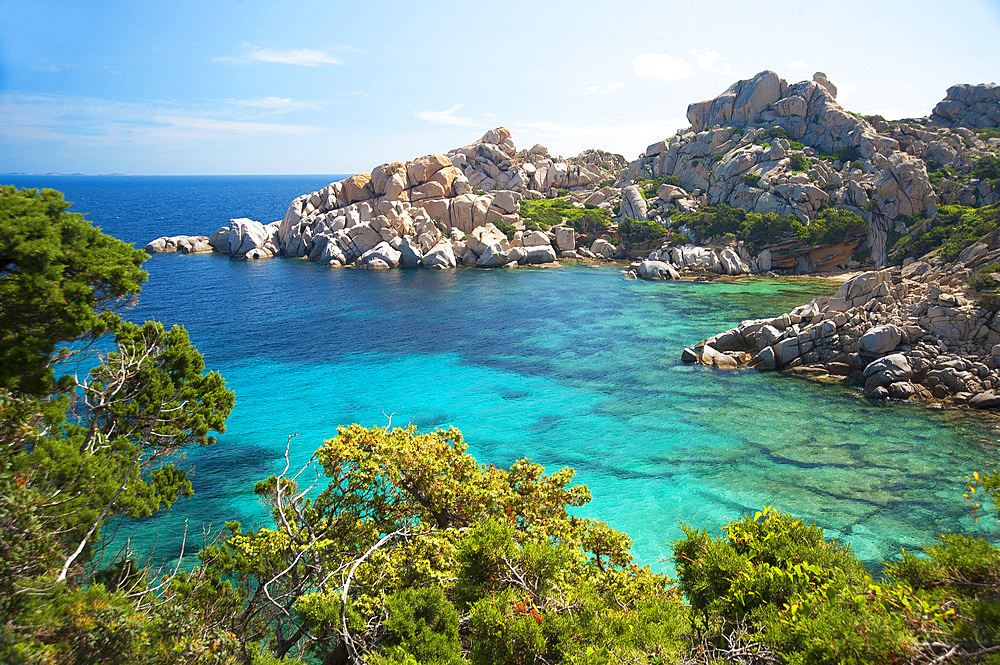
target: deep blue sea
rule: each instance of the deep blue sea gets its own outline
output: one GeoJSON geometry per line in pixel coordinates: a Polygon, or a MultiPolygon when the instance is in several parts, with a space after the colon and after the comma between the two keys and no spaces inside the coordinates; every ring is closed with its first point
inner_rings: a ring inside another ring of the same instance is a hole
{"type": "MultiPolygon", "coordinates": [[[[864,401],[857,390],[750,371],[723,373],[679,362],[681,348],[746,319],[777,314],[833,289],[823,281],[749,279],[735,284],[625,281],[617,267],[573,265],[552,269],[425,271],[329,269],[301,260],[236,261],[220,255],[156,255],[144,265],[151,276],[131,317],[184,325],[212,368],[220,371],[237,394],[236,407],[216,445],[191,453],[196,494],[156,518],[121,525],[116,538],[133,537],[139,550],[175,555],[187,520],[190,550],[200,544],[202,528],[234,519],[260,525],[267,516],[252,494],[254,481],[281,470],[286,442],[292,433],[292,462],[302,464],[340,424],[414,423],[422,429],[457,425],[480,462],[504,465],[527,456],[553,469],[570,465],[595,498],[577,513],[606,521],[633,537],[635,558],[664,571],[682,522],[716,532],[725,521],[769,503],[822,526],[830,536],[844,539],[869,564],[933,541],[936,533],[958,531],[998,537],[995,519],[972,522],[962,496],[965,474],[998,464],[998,431],[973,413],[864,401]]],[[[290,200],[342,176],[235,177],[0,177],[2,184],[56,187],[105,232],[140,246],[161,234],[210,234],[235,216],[266,222],[282,218],[290,200]]]]}

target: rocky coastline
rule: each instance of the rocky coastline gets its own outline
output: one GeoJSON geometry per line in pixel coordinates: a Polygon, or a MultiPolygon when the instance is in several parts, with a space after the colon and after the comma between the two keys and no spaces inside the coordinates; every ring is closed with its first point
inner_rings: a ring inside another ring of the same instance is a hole
{"type": "Polygon", "coordinates": [[[507,128],[495,128],[470,145],[404,162],[385,163],[294,199],[283,219],[268,223],[234,218],[210,236],[160,237],[146,245],[147,252],[220,253],[248,261],[282,256],[307,259],[330,267],[451,269],[461,266],[489,269],[553,265],[562,260],[619,261],[630,278],[667,280],[787,274],[856,273],[830,298],[820,298],[776,318],[747,321],[683,351],[684,360],[726,369],[778,370],[823,380],[858,381],[871,399],[934,400],[980,408],[1000,408],[1000,293],[982,298],[983,283],[1000,284],[1000,103],[1000,87],[955,85],[927,118],[894,121],[851,113],[838,105],[836,88],[822,73],[794,85],[767,71],[733,85],[716,98],[688,106],[689,127],[653,144],[634,161],[598,149],[571,158],[554,157],[543,145],[518,151],[507,128]],[[943,255],[942,211],[954,218],[965,209],[989,213],[943,255]]]}

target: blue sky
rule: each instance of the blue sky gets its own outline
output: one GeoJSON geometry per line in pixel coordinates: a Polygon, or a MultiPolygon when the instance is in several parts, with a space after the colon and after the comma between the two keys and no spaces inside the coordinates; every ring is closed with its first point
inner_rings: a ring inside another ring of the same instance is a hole
{"type": "Polygon", "coordinates": [[[790,81],[804,80],[820,69],[840,88],[840,101],[850,110],[894,118],[926,115],[952,84],[1000,80],[1000,1],[823,2],[542,2],[307,2],[180,0],[165,2],[0,0],[0,172],[119,172],[151,174],[335,173],[368,171],[377,164],[467,145],[493,126],[508,126],[519,148],[542,142],[555,154],[572,155],[594,146],[632,157],[684,125],[687,104],[718,95],[734,81],[771,68],[790,81]]]}

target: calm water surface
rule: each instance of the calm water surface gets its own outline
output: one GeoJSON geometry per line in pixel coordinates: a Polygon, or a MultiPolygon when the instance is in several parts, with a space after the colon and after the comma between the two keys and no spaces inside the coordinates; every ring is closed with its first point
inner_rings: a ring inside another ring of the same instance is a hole
{"type": "MultiPolygon", "coordinates": [[[[654,283],[624,280],[617,268],[575,265],[552,269],[425,271],[330,270],[308,262],[282,259],[247,263],[216,255],[157,255],[144,265],[151,276],[131,317],[185,325],[211,367],[220,371],[237,394],[237,405],[217,445],[193,453],[195,495],[159,517],[121,527],[147,550],[155,536],[160,555],[176,553],[185,520],[196,534],[207,520],[261,523],[267,515],[252,495],[253,481],[280,470],[287,437],[293,433],[292,462],[302,463],[343,423],[411,423],[423,429],[456,425],[480,461],[502,465],[527,456],[553,469],[570,465],[595,496],[579,513],[606,521],[633,537],[636,558],[663,570],[682,522],[716,531],[723,522],[768,503],[823,526],[829,535],[844,539],[869,563],[931,541],[939,531],[961,531],[997,537],[992,519],[973,524],[961,496],[967,472],[997,464],[997,431],[974,414],[864,401],[856,390],[749,371],[723,373],[679,362],[681,348],[745,319],[780,313],[832,288],[819,280],[748,280],[734,284],[654,283]]],[[[246,216],[266,222],[281,218],[291,199],[336,179],[333,175],[284,177],[6,178],[3,183],[59,188],[108,233],[140,245],[157,236],[180,233],[210,234],[231,217],[246,216]]]]}

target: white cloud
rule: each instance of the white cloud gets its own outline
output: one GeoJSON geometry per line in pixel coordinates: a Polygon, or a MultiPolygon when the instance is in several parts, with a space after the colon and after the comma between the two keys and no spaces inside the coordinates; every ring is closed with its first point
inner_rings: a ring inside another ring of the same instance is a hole
{"type": "Polygon", "coordinates": [[[735,77],[736,73],[724,59],[723,55],[716,51],[709,51],[704,53],[700,53],[693,49],[691,53],[694,57],[698,68],[707,72],[721,74],[735,77]]]}
{"type": "Polygon", "coordinates": [[[682,59],[665,54],[645,54],[632,59],[631,64],[636,74],[642,78],[653,80],[668,81],[675,81],[696,75],[693,68],[682,59]]]}
{"type": "Polygon", "coordinates": [[[341,65],[345,62],[326,51],[313,49],[289,49],[263,48],[253,47],[245,56],[239,57],[223,56],[215,58],[216,61],[238,63],[253,63],[258,62],[284,64],[296,66],[315,67],[326,65],[341,65]]]}
{"type": "Polygon", "coordinates": [[[619,89],[623,89],[627,87],[624,83],[618,82],[611,82],[602,87],[594,84],[588,85],[580,95],[581,96],[586,96],[597,93],[606,94],[619,89]]]}
{"type": "Polygon", "coordinates": [[[436,124],[455,126],[474,126],[479,124],[471,118],[455,115],[463,106],[463,104],[457,104],[448,109],[440,111],[425,111],[415,112],[415,116],[423,120],[436,124]]]}
{"type": "Polygon", "coordinates": [[[788,65],[788,68],[795,71],[808,71],[810,67],[809,63],[804,60],[799,59],[791,61],[788,65]]]}
{"type": "Polygon", "coordinates": [[[236,116],[231,104],[215,104],[194,108],[168,102],[129,102],[67,95],[2,93],[0,97],[0,115],[5,121],[0,124],[0,135],[12,143],[21,143],[37,141],[62,143],[69,147],[140,145],[159,145],[166,147],[185,141],[206,142],[272,136],[299,135],[321,131],[321,127],[300,124],[264,122],[244,114],[236,116]]]}
{"type": "Polygon", "coordinates": [[[227,99],[222,101],[236,106],[255,109],[275,114],[280,114],[304,110],[318,110],[331,103],[272,96],[248,99],[227,99]]]}

